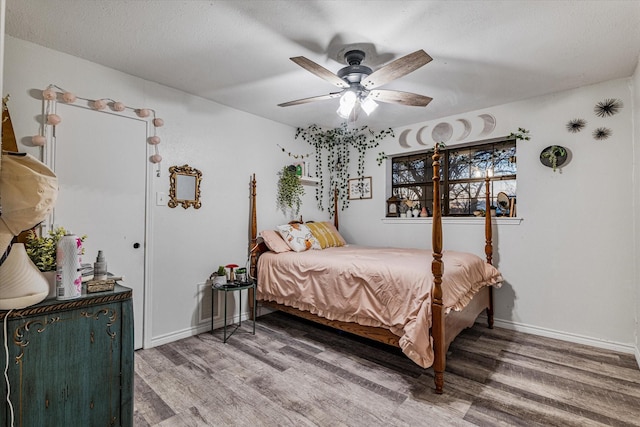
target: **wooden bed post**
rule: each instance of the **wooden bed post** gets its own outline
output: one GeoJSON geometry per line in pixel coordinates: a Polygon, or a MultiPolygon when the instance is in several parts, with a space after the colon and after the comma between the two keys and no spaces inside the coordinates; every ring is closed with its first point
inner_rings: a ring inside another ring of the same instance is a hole
{"type": "MultiPolygon", "coordinates": [[[[254,172],[250,184],[250,225],[249,248],[248,246],[250,263],[249,270],[249,274],[252,279],[257,281],[257,259],[258,255],[257,244],[257,224],[256,201],[256,178],[254,172]]],[[[254,289],[249,289],[248,299],[250,306],[250,317],[255,323],[255,318],[253,317],[254,309],[253,305],[254,299],[253,295],[254,289]]]]}
{"type": "MultiPolygon", "coordinates": [[[[492,264],[493,251],[492,240],[492,220],[490,207],[491,203],[490,178],[487,172],[485,179],[485,208],[486,206],[485,215],[485,250],[486,260],[488,264],[492,264]]],[[[488,326],[492,330],[494,322],[493,315],[493,287],[489,285],[489,306],[486,311],[487,316],[488,326]]]]}
{"type": "Polygon", "coordinates": [[[440,156],[438,144],[436,143],[432,157],[433,163],[433,210],[432,233],[432,243],[433,259],[431,268],[434,281],[434,285],[432,299],[432,334],[434,345],[434,361],[433,365],[434,371],[435,391],[438,395],[443,393],[444,375],[446,360],[444,310],[443,304],[442,281],[443,272],[442,251],[442,221],[440,187],[440,156]]]}
{"type": "Polygon", "coordinates": [[[250,187],[250,231],[249,246],[248,250],[250,251],[250,268],[249,272],[252,277],[256,277],[256,269],[257,253],[256,249],[257,239],[257,224],[256,201],[256,179],[255,172],[252,176],[250,187]]]}

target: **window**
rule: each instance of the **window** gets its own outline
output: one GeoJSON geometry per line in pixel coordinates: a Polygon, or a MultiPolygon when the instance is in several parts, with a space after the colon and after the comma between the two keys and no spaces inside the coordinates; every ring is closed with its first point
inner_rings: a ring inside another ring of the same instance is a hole
{"type": "MultiPolygon", "coordinates": [[[[441,175],[442,213],[446,216],[470,216],[477,210],[486,210],[485,201],[485,177],[488,170],[490,177],[490,186],[492,205],[497,206],[496,197],[499,192],[504,192],[511,198],[516,196],[516,144],[514,139],[498,139],[485,142],[448,147],[441,151],[441,175]]],[[[433,150],[392,158],[392,169],[391,178],[392,194],[401,199],[416,201],[430,210],[433,202],[432,159],[433,150]]],[[[498,209],[498,214],[503,213],[498,209]]]]}

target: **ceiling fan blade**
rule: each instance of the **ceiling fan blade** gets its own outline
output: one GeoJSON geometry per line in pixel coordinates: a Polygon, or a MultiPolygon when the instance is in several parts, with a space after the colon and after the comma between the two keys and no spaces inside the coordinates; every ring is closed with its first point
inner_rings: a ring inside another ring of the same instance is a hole
{"type": "Polygon", "coordinates": [[[348,88],[351,86],[335,74],[327,69],[312,61],[304,57],[303,56],[289,58],[294,62],[303,68],[312,73],[334,85],[340,88],[348,88]]]}
{"type": "Polygon", "coordinates": [[[279,104],[280,107],[284,107],[303,104],[311,102],[320,101],[341,97],[342,92],[329,93],[331,94],[300,99],[279,104]]]}
{"type": "Polygon", "coordinates": [[[433,59],[423,50],[419,50],[417,51],[393,61],[377,70],[365,78],[365,79],[359,83],[367,89],[372,89],[383,85],[412,72],[430,62],[433,59]]]}
{"type": "Polygon", "coordinates": [[[388,103],[399,104],[409,106],[419,106],[423,107],[429,104],[432,100],[432,98],[426,96],[413,93],[391,90],[373,90],[369,92],[369,97],[376,101],[388,103]]]}

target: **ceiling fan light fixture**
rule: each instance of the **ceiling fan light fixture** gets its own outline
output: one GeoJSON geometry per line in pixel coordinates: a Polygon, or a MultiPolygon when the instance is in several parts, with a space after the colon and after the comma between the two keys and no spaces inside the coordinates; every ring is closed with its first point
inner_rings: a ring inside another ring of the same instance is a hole
{"type": "Polygon", "coordinates": [[[348,90],[341,96],[340,101],[341,106],[344,105],[349,107],[347,108],[353,108],[353,107],[356,103],[358,98],[357,94],[353,91],[352,90],[348,90]]]}
{"type": "Polygon", "coordinates": [[[358,100],[356,93],[348,89],[340,98],[340,105],[337,111],[337,114],[344,119],[349,119],[354,108],[358,100]]]}
{"type": "Polygon", "coordinates": [[[310,102],[321,101],[340,97],[340,105],[337,111],[339,116],[350,121],[355,121],[361,109],[368,115],[374,111],[379,102],[409,106],[418,106],[425,107],[433,98],[413,93],[381,89],[377,88],[414,71],[430,62],[432,58],[423,50],[419,50],[395,60],[374,71],[366,65],[362,65],[366,55],[366,49],[349,49],[344,51],[344,62],[348,65],[335,73],[302,56],[290,58],[293,62],[331,84],[338,87],[341,91],[319,96],[305,98],[278,104],[282,107],[305,104],[310,102]]]}
{"type": "Polygon", "coordinates": [[[348,119],[350,116],[353,107],[348,108],[343,105],[339,105],[341,106],[337,109],[337,113],[341,118],[345,119],[348,119]]]}
{"type": "Polygon", "coordinates": [[[361,102],[361,106],[363,110],[367,115],[368,117],[378,106],[378,104],[369,96],[368,96],[361,102]]]}

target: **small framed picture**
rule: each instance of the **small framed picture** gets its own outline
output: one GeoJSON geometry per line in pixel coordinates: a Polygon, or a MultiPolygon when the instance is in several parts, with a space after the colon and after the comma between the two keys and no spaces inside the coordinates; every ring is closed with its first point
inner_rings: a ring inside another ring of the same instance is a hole
{"type": "Polygon", "coordinates": [[[361,178],[349,179],[348,182],[348,200],[367,199],[372,199],[372,177],[359,177],[361,178]]]}

